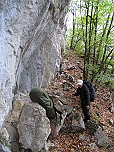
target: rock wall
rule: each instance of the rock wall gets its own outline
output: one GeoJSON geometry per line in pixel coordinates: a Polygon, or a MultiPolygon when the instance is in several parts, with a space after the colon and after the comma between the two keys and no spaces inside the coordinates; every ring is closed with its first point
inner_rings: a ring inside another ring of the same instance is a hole
{"type": "Polygon", "coordinates": [[[70,0],[1,0],[0,3],[0,63],[0,105],[0,127],[1,127],[5,117],[12,108],[12,101],[14,94],[16,94],[18,89],[24,89],[30,92],[31,88],[39,86],[40,87],[44,87],[48,86],[50,82],[54,77],[59,68],[60,63],[61,59],[61,54],[64,50],[64,39],[63,35],[65,31],[64,29],[65,17],[67,11],[67,7],[70,0]]]}

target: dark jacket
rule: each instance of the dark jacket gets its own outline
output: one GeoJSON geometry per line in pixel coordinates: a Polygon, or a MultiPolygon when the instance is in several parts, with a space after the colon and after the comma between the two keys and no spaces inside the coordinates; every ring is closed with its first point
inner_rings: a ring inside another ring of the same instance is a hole
{"type": "Polygon", "coordinates": [[[80,89],[78,86],[77,92],[73,95],[78,96],[80,95],[81,103],[83,104],[84,103],[86,105],[90,105],[90,96],[89,91],[86,85],[84,83],[83,85],[80,89]]]}

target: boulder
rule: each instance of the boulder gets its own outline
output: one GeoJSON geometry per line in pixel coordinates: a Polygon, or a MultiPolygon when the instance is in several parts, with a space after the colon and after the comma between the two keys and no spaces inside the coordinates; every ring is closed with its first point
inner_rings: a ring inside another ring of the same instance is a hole
{"type": "Polygon", "coordinates": [[[85,125],[81,115],[79,112],[76,112],[74,116],[73,114],[72,123],[72,131],[75,133],[79,132],[77,133],[83,133],[85,129],[85,125]]]}
{"type": "Polygon", "coordinates": [[[99,127],[95,133],[94,132],[94,137],[96,145],[99,147],[105,147],[106,148],[111,145],[111,143],[108,137],[102,130],[103,129],[99,127]]]}
{"type": "Polygon", "coordinates": [[[47,139],[51,131],[50,127],[50,123],[48,117],[47,119],[45,111],[39,104],[35,103],[25,103],[22,109],[22,111],[20,117],[19,122],[17,126],[19,134],[19,141],[24,149],[30,149],[35,152],[39,152],[44,146],[47,139]]]}
{"type": "Polygon", "coordinates": [[[77,110],[76,112],[74,109],[71,111],[73,112],[68,115],[67,116],[66,120],[61,130],[62,133],[77,133],[75,134],[79,133],[83,133],[85,129],[85,125],[81,115],[81,112],[80,114],[77,110]]]}

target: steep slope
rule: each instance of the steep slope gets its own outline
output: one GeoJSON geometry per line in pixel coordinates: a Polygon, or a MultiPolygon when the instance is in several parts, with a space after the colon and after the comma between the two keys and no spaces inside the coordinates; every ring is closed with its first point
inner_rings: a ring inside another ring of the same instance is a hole
{"type": "MultiPolygon", "coordinates": [[[[60,133],[58,137],[56,137],[54,141],[53,141],[55,145],[55,148],[51,147],[50,150],[51,151],[59,151],[76,152],[74,151],[81,152],[112,152],[114,149],[114,114],[110,112],[111,104],[110,94],[109,89],[107,86],[102,86],[104,87],[97,87],[97,91],[96,92],[97,96],[94,102],[91,103],[91,110],[90,108],[91,116],[91,120],[96,122],[102,128],[104,132],[108,137],[112,145],[107,148],[105,147],[97,147],[93,144],[94,142],[92,137],[91,137],[85,130],[84,135],[87,139],[84,140],[82,139],[80,134],[64,133],[60,133]]],[[[82,77],[82,70],[78,66],[83,67],[83,58],[77,57],[72,56],[74,55],[65,55],[63,59],[64,63],[65,63],[62,70],[57,78],[56,77],[52,85],[49,86],[48,90],[52,95],[54,90],[57,91],[57,89],[66,96],[69,101],[69,105],[71,105],[76,109],[77,107],[79,111],[83,114],[79,105],[79,98],[75,97],[72,97],[72,95],[75,91],[75,85],[78,78],[82,77]],[[71,89],[67,90],[64,90],[63,87],[63,83],[65,82],[69,82],[67,83],[72,85],[71,89]],[[74,78],[73,81],[69,81],[68,75],[70,78],[74,78]],[[67,75],[67,79],[62,72],[62,71],[67,75]]]]}

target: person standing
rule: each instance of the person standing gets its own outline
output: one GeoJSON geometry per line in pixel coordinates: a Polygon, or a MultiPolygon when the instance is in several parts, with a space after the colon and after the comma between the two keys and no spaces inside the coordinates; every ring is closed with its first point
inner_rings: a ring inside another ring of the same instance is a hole
{"type": "Polygon", "coordinates": [[[75,92],[74,96],[80,96],[81,102],[81,107],[84,114],[84,118],[85,116],[84,121],[86,124],[87,120],[90,120],[90,95],[89,90],[85,84],[84,85],[83,80],[78,80],[77,83],[78,88],[77,89],[76,94],[75,92]]]}

